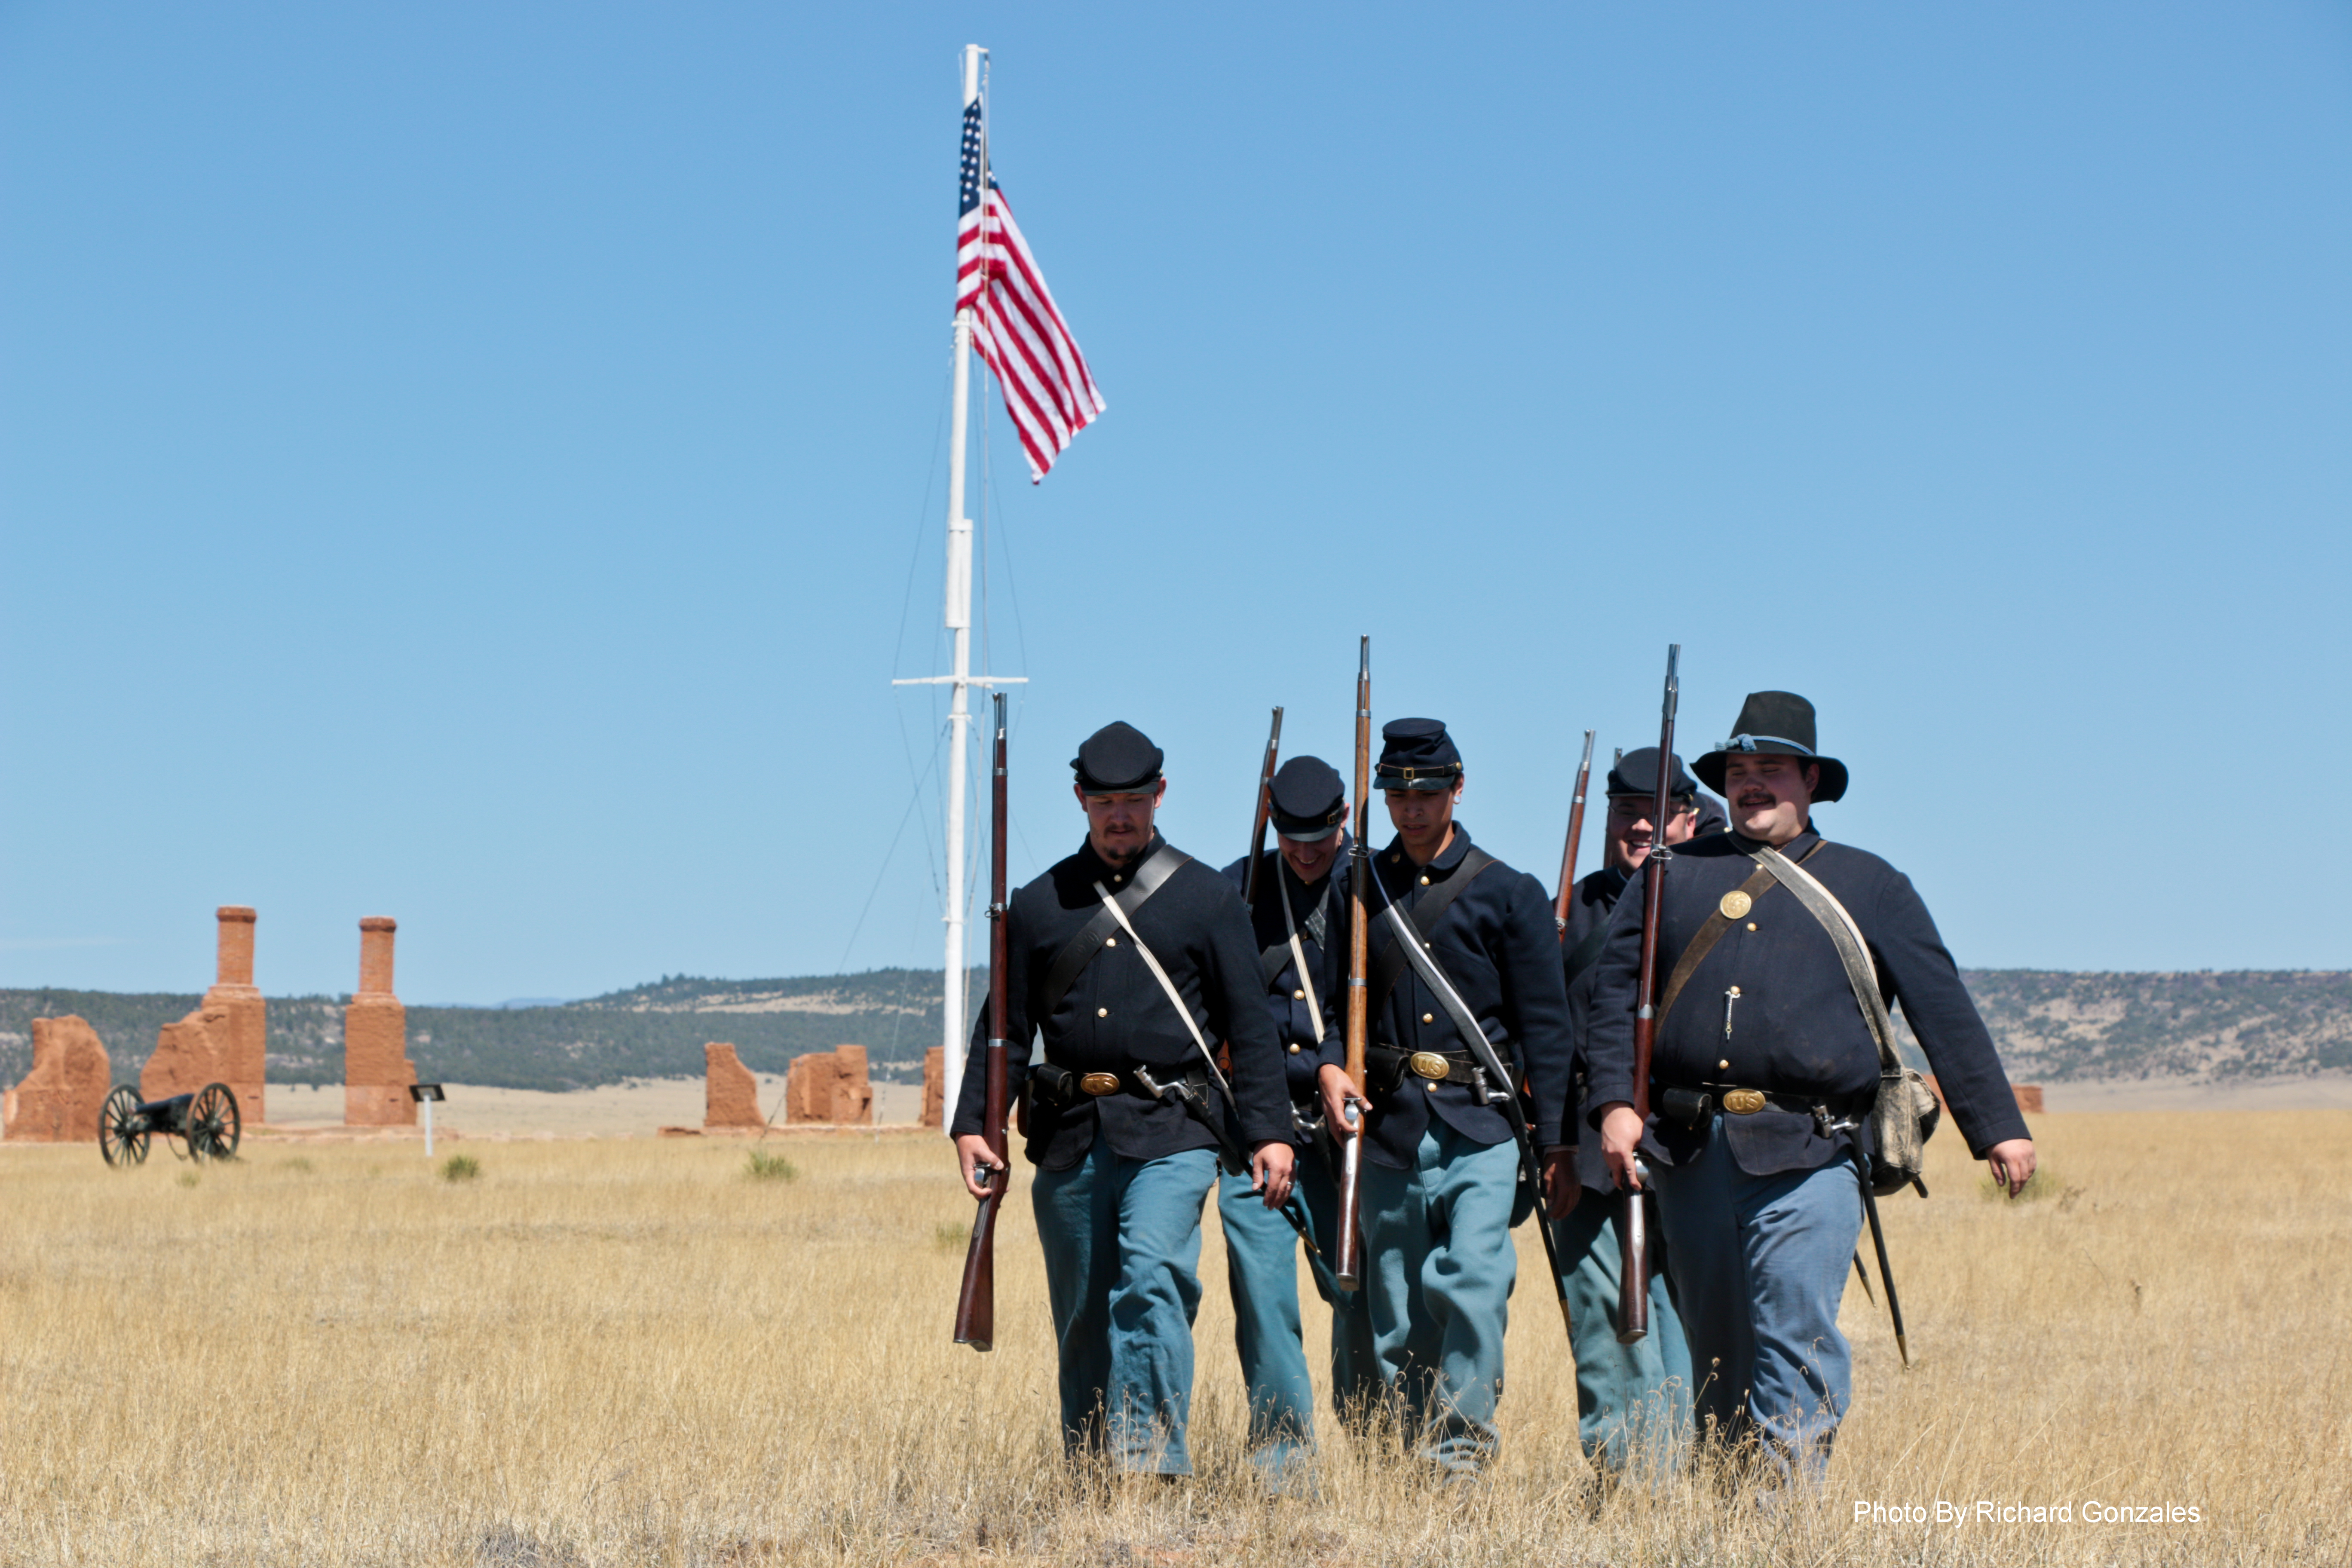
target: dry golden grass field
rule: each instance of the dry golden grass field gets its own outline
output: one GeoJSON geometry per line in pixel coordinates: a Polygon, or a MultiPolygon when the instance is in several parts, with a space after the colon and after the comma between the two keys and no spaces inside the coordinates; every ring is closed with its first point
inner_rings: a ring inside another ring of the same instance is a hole
{"type": "Polygon", "coordinates": [[[509,1565],[793,1563],[1318,1564],[2317,1563],[2352,1562],[2352,1111],[2046,1116],[2037,1126],[2054,1190],[2038,1202],[1989,1200],[1948,1131],[1932,1145],[1934,1199],[1887,1205],[1916,1366],[1903,1372],[1883,1317],[1850,1289],[1858,1400],[1820,1495],[1773,1499],[1694,1482],[1600,1498],[1576,1450],[1572,1374],[1529,1229],[1511,1336],[1504,1457],[1488,1484],[1459,1497],[1435,1491],[1377,1441],[1326,1431],[1318,1499],[1265,1501],[1248,1482],[1221,1256],[1210,1220],[1192,1483],[1114,1483],[1064,1468],[1051,1428],[1052,1351],[1023,1173],[1000,1252],[999,1350],[982,1357],[947,1336],[968,1213],[940,1140],[908,1133],[793,1138],[793,1179],[752,1179],[740,1141],[460,1144],[479,1174],[452,1182],[414,1145],[289,1146],[250,1138],[241,1163],[191,1171],[158,1147],[142,1170],[109,1173],[91,1146],[0,1150],[0,1563],[509,1565]],[[1968,1510],[1964,1525],[1856,1521],[1855,1502],[1968,1510]],[[2073,1508],[2072,1522],[1981,1519],[1978,1503],[2073,1508]],[[2195,1509],[2195,1523],[2108,1522],[2116,1506],[2195,1509]]]}

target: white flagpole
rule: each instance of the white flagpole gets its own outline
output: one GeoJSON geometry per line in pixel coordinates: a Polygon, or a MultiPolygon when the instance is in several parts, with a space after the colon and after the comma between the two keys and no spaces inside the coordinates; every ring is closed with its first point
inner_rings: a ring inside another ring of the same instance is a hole
{"type": "MultiPolygon", "coordinates": [[[[954,637],[946,836],[945,980],[943,1004],[943,1085],[946,1107],[957,1105],[967,1047],[965,1019],[964,810],[970,729],[969,660],[972,523],[965,512],[965,475],[972,313],[969,309],[958,311],[954,322],[954,365],[949,484],[945,625],[954,637]]],[[[961,107],[967,109],[979,98],[982,47],[968,45],[963,51],[961,107]]],[[[981,174],[981,193],[984,215],[988,172],[983,159],[981,174]]]]}
{"type": "MultiPolygon", "coordinates": [[[[949,769],[946,789],[946,897],[942,1042],[945,1120],[951,1124],[959,1099],[968,1043],[965,1002],[964,797],[967,786],[971,719],[968,698],[971,687],[1022,683],[1023,678],[974,677],[969,672],[973,523],[965,514],[967,437],[973,314],[968,308],[956,312],[953,326],[953,371],[943,625],[953,636],[951,675],[893,682],[899,685],[944,684],[951,688],[949,769]]],[[[968,110],[982,95],[982,46],[969,45],[961,51],[962,108],[968,110]]],[[[988,172],[983,128],[980,187],[982,215],[986,210],[988,172]]]]}

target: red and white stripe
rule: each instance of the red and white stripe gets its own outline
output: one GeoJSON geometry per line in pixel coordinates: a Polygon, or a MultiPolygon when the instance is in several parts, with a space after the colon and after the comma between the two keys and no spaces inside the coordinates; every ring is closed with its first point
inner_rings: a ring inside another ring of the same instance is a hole
{"type": "Polygon", "coordinates": [[[1001,386],[1033,475],[1033,483],[1041,479],[1074,437],[1102,413],[1107,406],[1000,190],[991,183],[984,201],[963,217],[959,232],[957,309],[974,311],[974,343],[1001,386]]]}

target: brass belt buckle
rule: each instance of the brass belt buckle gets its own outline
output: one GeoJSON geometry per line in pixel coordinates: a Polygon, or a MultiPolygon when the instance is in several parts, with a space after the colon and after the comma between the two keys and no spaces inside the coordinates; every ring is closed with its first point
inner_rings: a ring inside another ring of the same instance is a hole
{"type": "Polygon", "coordinates": [[[1747,1115],[1753,1114],[1764,1109],[1768,1101],[1764,1092],[1749,1089],[1733,1089],[1724,1093],[1721,1102],[1725,1110],[1733,1114],[1747,1115]]]}
{"type": "Polygon", "coordinates": [[[1123,1085],[1118,1075],[1107,1072],[1091,1072],[1081,1076],[1078,1086],[1090,1096],[1100,1097],[1119,1092],[1123,1085]]]}
{"type": "Polygon", "coordinates": [[[1416,1051],[1410,1056],[1407,1065],[1413,1073],[1426,1079],[1444,1080],[1449,1076],[1452,1065],[1443,1055],[1434,1052],[1416,1051]]]}

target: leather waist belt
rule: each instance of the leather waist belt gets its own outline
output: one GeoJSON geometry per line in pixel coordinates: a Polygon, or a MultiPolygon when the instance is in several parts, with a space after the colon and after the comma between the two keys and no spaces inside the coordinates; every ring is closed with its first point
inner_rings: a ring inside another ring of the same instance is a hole
{"type": "Polygon", "coordinates": [[[1727,1085],[1706,1084],[1694,1087],[1662,1086],[1659,1100],[1661,1113],[1687,1126],[1696,1126],[1718,1110],[1728,1115],[1751,1115],[1769,1109],[1811,1117],[1824,1111],[1834,1117],[1845,1115],[1867,1107],[1867,1097],[1790,1094],[1727,1085]]]}
{"type": "Polygon", "coordinates": [[[1367,1058],[1371,1077],[1378,1082],[1399,1084],[1409,1075],[1433,1081],[1457,1082],[1475,1087],[1485,1081],[1483,1072],[1465,1051],[1405,1051],[1393,1047],[1376,1045],[1368,1047],[1367,1058]]]}
{"type": "MultiPolygon", "coordinates": [[[[1038,1095],[1065,1109],[1091,1100],[1124,1093],[1151,1101],[1160,1097],[1143,1088],[1131,1070],[1076,1072],[1050,1062],[1040,1062],[1032,1068],[1031,1079],[1038,1095]]],[[[1196,1066],[1189,1069],[1154,1069],[1154,1077],[1169,1088],[1180,1082],[1204,1092],[1208,1083],[1206,1069],[1196,1066]]]]}

